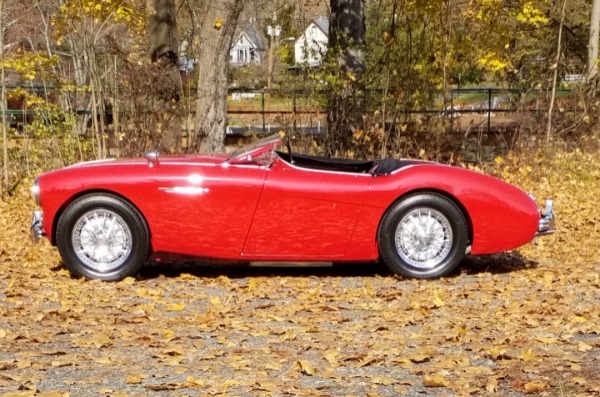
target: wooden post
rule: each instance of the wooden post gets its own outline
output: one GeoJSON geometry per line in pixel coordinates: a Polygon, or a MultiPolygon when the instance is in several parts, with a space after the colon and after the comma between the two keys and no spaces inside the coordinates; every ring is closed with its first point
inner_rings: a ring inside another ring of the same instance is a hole
{"type": "Polygon", "coordinates": [[[453,128],[454,115],[453,102],[453,90],[450,90],[450,113],[451,118],[450,123],[450,131],[452,134],[453,128]]]}
{"type": "Polygon", "coordinates": [[[261,96],[262,122],[262,126],[263,134],[265,131],[265,94],[264,90],[262,91],[261,92],[261,96]]]}
{"type": "Polygon", "coordinates": [[[492,89],[488,89],[488,121],[487,130],[488,134],[490,133],[491,129],[491,114],[492,96],[492,89]]]}
{"type": "Polygon", "coordinates": [[[296,113],[296,97],[297,93],[295,89],[293,92],[293,129],[295,133],[297,128],[296,113]]]}

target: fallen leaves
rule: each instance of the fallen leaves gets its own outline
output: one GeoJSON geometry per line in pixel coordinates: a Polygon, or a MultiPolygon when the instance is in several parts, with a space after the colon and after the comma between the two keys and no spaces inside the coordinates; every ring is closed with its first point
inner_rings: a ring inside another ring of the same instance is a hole
{"type": "Polygon", "coordinates": [[[185,353],[185,347],[181,345],[172,345],[167,347],[163,350],[163,354],[170,356],[183,356],[185,353]]]}
{"type": "Polygon", "coordinates": [[[519,357],[524,361],[527,362],[533,361],[537,359],[537,357],[531,348],[522,353],[519,357]]]}
{"type": "Polygon", "coordinates": [[[579,343],[578,341],[577,350],[580,352],[585,352],[589,351],[593,349],[593,347],[589,345],[582,341],[580,341],[579,343]]]}
{"type": "Polygon", "coordinates": [[[488,378],[486,383],[485,390],[490,393],[493,393],[497,391],[499,387],[499,382],[497,378],[495,377],[491,377],[489,378],[488,378]]]}
{"type": "Polygon", "coordinates": [[[524,390],[528,393],[538,393],[549,389],[550,385],[546,382],[541,380],[534,380],[527,382],[524,386],[524,390]]]}
{"type": "Polygon", "coordinates": [[[129,384],[138,384],[142,383],[142,376],[138,374],[131,374],[127,376],[126,383],[129,384]]]}
{"type": "Polygon", "coordinates": [[[450,382],[441,374],[433,374],[431,375],[426,375],[423,380],[424,385],[428,387],[446,387],[450,385],[450,382]]]}
{"type": "MultiPolygon", "coordinates": [[[[257,396],[280,395],[360,395],[387,396],[427,394],[454,395],[561,395],[585,396],[600,393],[600,322],[600,259],[596,245],[598,217],[593,198],[600,195],[597,179],[577,179],[577,174],[600,166],[600,162],[581,164],[582,169],[574,173],[560,166],[557,160],[541,171],[536,166],[513,182],[540,197],[555,196],[560,233],[541,240],[538,247],[527,246],[516,253],[466,261],[463,274],[439,280],[407,280],[388,276],[381,268],[362,265],[306,272],[286,269],[255,270],[238,267],[215,268],[210,266],[182,267],[181,276],[171,276],[181,270],[160,264],[157,275],[126,279],[118,283],[101,283],[69,278],[54,248],[45,243],[34,247],[26,241],[31,204],[26,198],[3,204],[0,213],[0,394],[30,396],[52,393],[49,397],[95,393],[113,397],[155,394],[176,395],[257,396]]],[[[511,167],[514,161],[509,155],[495,167],[511,167]]]]}
{"type": "Polygon", "coordinates": [[[68,392],[62,391],[49,391],[45,392],[37,393],[34,395],[37,397],[69,397],[72,395],[68,392]]]}
{"type": "Polygon", "coordinates": [[[113,343],[110,337],[103,333],[96,333],[92,338],[92,342],[95,347],[99,349],[104,347],[109,346],[113,343]]]}
{"type": "Polygon", "coordinates": [[[434,294],[432,301],[434,307],[437,308],[444,306],[444,302],[440,295],[440,291],[436,291],[434,294]]]}
{"type": "Polygon", "coordinates": [[[168,311],[183,311],[185,308],[186,307],[184,303],[182,302],[177,302],[179,303],[174,303],[167,305],[165,309],[168,311]]]}
{"type": "Polygon", "coordinates": [[[303,374],[311,376],[315,374],[316,374],[316,370],[308,361],[304,360],[299,360],[295,362],[295,364],[299,371],[303,374]]]}

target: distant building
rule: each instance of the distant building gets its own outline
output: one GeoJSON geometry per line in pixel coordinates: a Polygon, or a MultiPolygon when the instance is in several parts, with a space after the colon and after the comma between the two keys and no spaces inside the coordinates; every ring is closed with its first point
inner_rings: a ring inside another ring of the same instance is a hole
{"type": "Polygon", "coordinates": [[[249,22],[240,24],[234,36],[234,40],[230,52],[230,64],[234,66],[243,66],[251,64],[261,64],[265,58],[266,46],[266,39],[257,28],[254,20],[251,18],[249,22]]]}
{"type": "Polygon", "coordinates": [[[326,51],[329,39],[329,18],[321,17],[310,22],[303,33],[295,42],[295,63],[298,65],[318,66],[322,63],[322,58],[326,51]]]}
{"type": "Polygon", "coordinates": [[[563,78],[563,82],[566,83],[580,83],[585,81],[585,76],[582,74],[566,74],[563,78]]]}
{"type": "Polygon", "coordinates": [[[180,42],[179,49],[179,68],[181,76],[184,78],[193,72],[195,64],[197,64],[199,60],[190,58],[188,54],[189,47],[189,43],[186,39],[180,42]]]}

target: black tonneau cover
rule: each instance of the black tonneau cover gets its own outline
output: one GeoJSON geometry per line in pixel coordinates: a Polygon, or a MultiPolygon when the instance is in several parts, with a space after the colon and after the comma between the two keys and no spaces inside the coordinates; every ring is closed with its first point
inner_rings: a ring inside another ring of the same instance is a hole
{"type": "MultiPolygon", "coordinates": [[[[380,176],[387,175],[397,170],[410,165],[423,163],[421,161],[415,160],[409,160],[403,159],[401,160],[389,158],[380,160],[368,161],[321,157],[307,155],[293,154],[293,164],[299,167],[313,169],[331,171],[357,173],[370,173],[375,176],[380,176]]],[[[285,161],[290,163],[290,155],[287,153],[276,151],[277,155],[285,161]]]]}

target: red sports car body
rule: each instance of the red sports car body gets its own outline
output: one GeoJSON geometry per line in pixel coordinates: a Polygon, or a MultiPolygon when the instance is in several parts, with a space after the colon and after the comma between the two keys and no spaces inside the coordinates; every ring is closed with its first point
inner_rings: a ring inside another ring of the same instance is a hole
{"type": "Polygon", "coordinates": [[[351,161],[299,155],[277,151],[282,141],[277,137],[270,137],[236,155],[159,157],[157,153],[148,153],[144,158],[88,162],[40,175],[32,190],[43,211],[34,211],[32,237],[36,242],[45,235],[58,249],[73,275],[112,280],[136,274],[143,261],[176,255],[239,261],[271,261],[334,262],[383,260],[393,271],[414,277],[437,277],[450,273],[466,254],[481,255],[509,250],[530,242],[535,236],[554,232],[554,214],[550,200],[543,214],[532,198],[519,189],[497,179],[461,168],[414,160],[351,161]]]}

